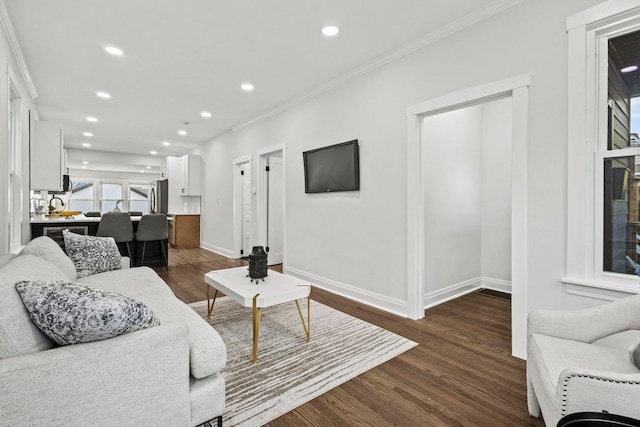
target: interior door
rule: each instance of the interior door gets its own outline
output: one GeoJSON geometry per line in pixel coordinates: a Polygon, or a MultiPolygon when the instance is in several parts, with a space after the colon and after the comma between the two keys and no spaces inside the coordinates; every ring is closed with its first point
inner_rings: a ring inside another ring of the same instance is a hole
{"type": "Polygon", "coordinates": [[[283,246],[284,220],[284,184],[283,175],[284,171],[282,158],[276,157],[269,157],[268,162],[269,166],[268,179],[268,219],[267,223],[268,233],[267,244],[269,249],[268,256],[268,265],[280,264],[283,263],[283,254],[284,250],[283,246]]]}
{"type": "Polygon", "coordinates": [[[241,229],[242,243],[241,247],[242,249],[241,257],[247,257],[251,251],[252,245],[252,202],[251,179],[251,171],[248,163],[241,166],[242,209],[242,231],[241,229]]]}

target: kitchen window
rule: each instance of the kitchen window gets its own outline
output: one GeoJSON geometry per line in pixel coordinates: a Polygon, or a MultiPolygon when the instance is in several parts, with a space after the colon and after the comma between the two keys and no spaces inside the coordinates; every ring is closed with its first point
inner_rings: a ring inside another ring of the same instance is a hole
{"type": "Polygon", "coordinates": [[[141,212],[144,214],[149,214],[149,203],[148,199],[149,195],[150,187],[148,184],[129,184],[129,211],[141,212]]]}
{"type": "Polygon", "coordinates": [[[69,203],[69,210],[74,211],[79,211],[85,213],[89,211],[94,211],[94,187],[93,182],[73,182],[71,192],[69,203]]]}
{"type": "Polygon", "coordinates": [[[104,213],[112,211],[128,211],[127,207],[124,206],[122,185],[118,183],[103,183],[101,185],[100,212],[104,213]]]}

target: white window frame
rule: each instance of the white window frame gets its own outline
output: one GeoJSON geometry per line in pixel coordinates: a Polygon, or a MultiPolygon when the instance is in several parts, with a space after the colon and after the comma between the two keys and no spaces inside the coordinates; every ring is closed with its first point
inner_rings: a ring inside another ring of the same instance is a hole
{"type": "Polygon", "coordinates": [[[568,65],[568,176],[567,235],[567,271],[562,281],[566,286],[567,293],[607,300],[611,300],[640,292],[640,284],[637,276],[633,275],[604,272],[602,267],[603,251],[603,164],[606,158],[640,155],[640,148],[630,148],[607,151],[607,89],[608,55],[601,53],[606,53],[608,39],[640,29],[640,0],[611,0],[567,18],[569,60],[568,65]]]}

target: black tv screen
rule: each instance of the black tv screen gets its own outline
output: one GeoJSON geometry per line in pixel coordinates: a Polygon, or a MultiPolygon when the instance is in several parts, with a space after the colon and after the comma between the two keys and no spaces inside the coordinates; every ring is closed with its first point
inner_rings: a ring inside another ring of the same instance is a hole
{"type": "Polygon", "coordinates": [[[350,141],[304,152],[303,152],[305,183],[305,193],[320,193],[344,191],[355,191],[359,190],[359,153],[357,140],[350,141]]]}

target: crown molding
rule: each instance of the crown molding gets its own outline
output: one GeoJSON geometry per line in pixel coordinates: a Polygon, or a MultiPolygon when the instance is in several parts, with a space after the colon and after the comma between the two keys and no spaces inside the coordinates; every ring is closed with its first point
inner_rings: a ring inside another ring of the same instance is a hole
{"type": "Polygon", "coordinates": [[[0,0],[0,21],[8,40],[11,49],[23,79],[31,97],[34,99],[38,96],[35,86],[32,80],[16,35],[13,27],[12,22],[5,5],[4,0],[0,0]]]}
{"type": "Polygon", "coordinates": [[[463,16],[395,50],[388,54],[354,69],[274,108],[261,115],[234,127],[230,130],[235,132],[286,110],[356,78],[397,60],[414,52],[500,13],[525,1],[523,0],[497,0],[473,12],[463,16]]]}

